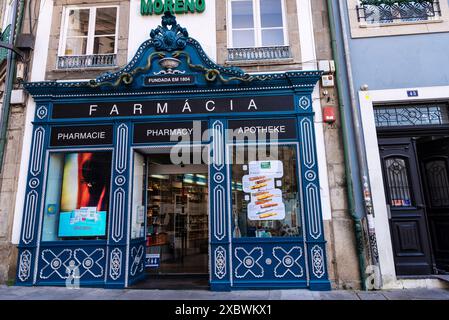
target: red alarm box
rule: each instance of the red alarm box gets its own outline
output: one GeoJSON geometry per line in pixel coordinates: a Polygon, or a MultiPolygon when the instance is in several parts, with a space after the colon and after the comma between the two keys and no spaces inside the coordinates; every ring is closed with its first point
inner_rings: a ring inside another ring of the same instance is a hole
{"type": "Polygon", "coordinates": [[[336,121],[335,107],[329,106],[323,108],[323,121],[326,123],[332,124],[333,123],[336,121]]]}

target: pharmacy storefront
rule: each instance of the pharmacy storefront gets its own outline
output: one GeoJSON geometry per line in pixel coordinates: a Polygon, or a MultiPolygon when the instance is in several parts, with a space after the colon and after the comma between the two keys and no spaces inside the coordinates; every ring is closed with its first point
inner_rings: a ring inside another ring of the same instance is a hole
{"type": "Polygon", "coordinates": [[[218,66],[208,58],[198,42],[188,36],[187,30],[179,26],[172,15],[164,15],[161,26],[151,32],[151,38],[144,42],[130,63],[117,73],[106,73],[95,80],[84,82],[37,82],[24,85],[36,102],[36,108],[18,258],[17,285],[70,285],[78,282],[81,286],[126,287],[161,274],[208,274],[210,290],[230,290],[240,288],[309,288],[313,290],[330,290],[323,229],[311,93],[322,74],[317,71],[248,75],[239,69],[218,66]]]}

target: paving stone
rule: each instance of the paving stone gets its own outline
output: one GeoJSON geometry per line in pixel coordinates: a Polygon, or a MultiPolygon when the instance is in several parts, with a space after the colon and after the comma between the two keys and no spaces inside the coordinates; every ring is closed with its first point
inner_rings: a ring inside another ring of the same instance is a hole
{"type": "Polygon", "coordinates": [[[267,290],[243,290],[239,291],[235,291],[236,295],[242,300],[262,300],[260,301],[267,300],[269,297],[269,291],[267,290]]]}
{"type": "Polygon", "coordinates": [[[358,298],[356,291],[332,291],[330,292],[324,292],[320,293],[320,300],[359,300],[359,296],[358,298]]]}
{"type": "Polygon", "coordinates": [[[357,296],[358,296],[360,300],[387,300],[387,299],[382,293],[378,292],[372,292],[374,293],[368,292],[357,292],[357,296]]]}
{"type": "Polygon", "coordinates": [[[283,300],[316,300],[317,298],[318,297],[314,296],[312,291],[304,290],[282,290],[281,293],[280,299],[283,300]]]}
{"type": "Polygon", "coordinates": [[[410,300],[410,296],[407,295],[408,291],[414,291],[412,290],[388,290],[386,291],[382,291],[382,293],[387,299],[388,300],[410,300]]]}
{"type": "Polygon", "coordinates": [[[282,295],[282,291],[276,290],[271,290],[269,293],[269,298],[267,299],[272,300],[280,300],[282,295]]]}
{"type": "Polygon", "coordinates": [[[449,300],[449,293],[447,290],[441,289],[419,289],[415,290],[406,290],[409,297],[414,300],[449,300]]]}
{"type": "Polygon", "coordinates": [[[76,298],[76,300],[114,300],[118,299],[124,294],[124,290],[114,290],[96,289],[96,290],[89,292],[82,292],[79,297],[76,298]]]}

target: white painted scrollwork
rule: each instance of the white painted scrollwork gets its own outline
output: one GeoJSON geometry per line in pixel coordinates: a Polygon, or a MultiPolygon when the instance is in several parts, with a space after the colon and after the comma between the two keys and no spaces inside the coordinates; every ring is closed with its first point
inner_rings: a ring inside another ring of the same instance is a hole
{"type": "Polygon", "coordinates": [[[24,282],[29,279],[31,270],[31,263],[32,255],[30,251],[28,250],[24,250],[21,254],[20,256],[19,265],[18,277],[20,281],[24,282]]]}
{"type": "Polygon", "coordinates": [[[320,218],[320,209],[319,194],[319,190],[316,184],[311,183],[307,185],[305,192],[306,194],[307,206],[307,210],[309,219],[308,220],[308,231],[311,237],[317,240],[322,234],[322,230],[320,218]]]}
{"type": "Polygon", "coordinates": [[[220,246],[215,249],[214,255],[215,263],[215,275],[218,279],[222,279],[225,277],[227,272],[226,267],[226,253],[225,249],[221,246],[220,246]]]}
{"type": "Polygon", "coordinates": [[[25,201],[24,215],[23,224],[22,240],[26,245],[32,242],[34,238],[34,234],[36,217],[36,212],[38,205],[38,194],[35,190],[31,190],[26,196],[25,201]]]}
{"type": "Polygon", "coordinates": [[[222,122],[220,121],[215,121],[212,127],[213,135],[213,166],[215,170],[220,171],[224,166],[224,127],[222,122]]]}
{"type": "Polygon", "coordinates": [[[96,278],[102,277],[104,274],[104,267],[98,262],[102,261],[105,255],[104,250],[99,248],[92,251],[92,252],[88,253],[83,249],[78,249],[74,250],[73,256],[76,261],[80,267],[80,277],[82,277],[87,273],[96,278]]]}
{"type": "Polygon", "coordinates": [[[314,275],[318,278],[322,278],[325,274],[324,254],[323,250],[320,246],[316,245],[311,249],[312,267],[312,271],[314,275]]]}
{"type": "Polygon", "coordinates": [[[226,225],[225,216],[225,210],[226,206],[225,199],[225,189],[220,184],[214,188],[213,193],[214,202],[213,200],[214,228],[213,227],[214,232],[214,236],[219,240],[224,239],[225,235],[225,223],[226,225]]]}
{"type": "Polygon", "coordinates": [[[261,247],[257,247],[253,248],[250,252],[246,251],[243,247],[236,247],[235,250],[235,256],[238,261],[238,265],[235,269],[235,278],[244,278],[250,275],[254,276],[256,278],[262,278],[264,275],[264,269],[259,262],[263,256],[263,250],[261,247]]]}
{"type": "Polygon", "coordinates": [[[116,167],[116,171],[121,174],[126,170],[127,164],[127,159],[128,137],[129,132],[128,134],[129,129],[128,128],[125,124],[121,124],[117,129],[117,133],[116,152],[117,153],[115,167],[116,167]]]}
{"type": "Polygon", "coordinates": [[[125,213],[125,190],[122,188],[118,188],[113,195],[113,209],[114,211],[112,217],[112,233],[111,237],[113,241],[118,242],[122,240],[123,236],[124,225],[125,213]]]}
{"type": "Polygon", "coordinates": [[[35,130],[35,131],[32,144],[31,156],[30,167],[30,173],[34,176],[41,174],[43,155],[43,147],[45,136],[45,132],[44,128],[40,127],[35,130]]]}
{"type": "Polygon", "coordinates": [[[303,155],[304,161],[303,159],[304,164],[307,168],[311,169],[316,165],[315,158],[315,148],[313,130],[313,124],[311,120],[306,118],[300,122],[302,141],[303,141],[302,146],[303,155]]]}
{"type": "Polygon", "coordinates": [[[36,112],[36,116],[41,120],[42,120],[47,116],[48,112],[48,110],[46,106],[43,105],[39,107],[36,112]]]}
{"type": "Polygon", "coordinates": [[[46,249],[41,252],[41,258],[43,262],[40,272],[40,279],[46,280],[55,277],[65,280],[68,276],[70,271],[76,267],[79,271],[80,280],[88,275],[95,278],[102,278],[104,275],[104,269],[102,264],[105,254],[103,248],[96,248],[89,252],[82,248],[79,248],[72,251],[71,249],[65,249],[56,253],[50,249],[46,249]]]}
{"type": "Polygon", "coordinates": [[[301,278],[304,274],[303,269],[299,262],[302,256],[302,248],[296,246],[287,251],[281,247],[273,247],[273,255],[278,262],[274,269],[274,273],[276,278],[282,278],[289,274],[293,275],[294,277],[301,278]]]}
{"type": "Polygon", "coordinates": [[[299,105],[302,109],[306,110],[307,109],[311,106],[311,103],[309,98],[305,96],[304,96],[302,97],[301,97],[299,101],[299,105]]]}
{"type": "Polygon", "coordinates": [[[120,249],[116,248],[111,252],[110,261],[110,276],[113,280],[117,280],[121,275],[121,269],[122,253],[120,249]]]}
{"type": "Polygon", "coordinates": [[[131,268],[130,272],[131,276],[135,276],[137,272],[137,271],[142,272],[143,272],[144,266],[144,261],[145,247],[141,245],[142,246],[137,247],[133,247],[131,251],[131,262],[132,260],[131,268]]]}

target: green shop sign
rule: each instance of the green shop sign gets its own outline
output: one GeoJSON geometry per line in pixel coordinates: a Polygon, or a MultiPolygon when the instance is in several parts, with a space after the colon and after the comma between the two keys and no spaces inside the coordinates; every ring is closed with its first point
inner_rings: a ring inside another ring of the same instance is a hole
{"type": "Polygon", "coordinates": [[[206,0],[141,0],[141,15],[150,15],[155,14],[160,15],[169,10],[172,14],[178,14],[193,13],[197,12],[200,13],[204,12],[206,5],[206,0]]]}

